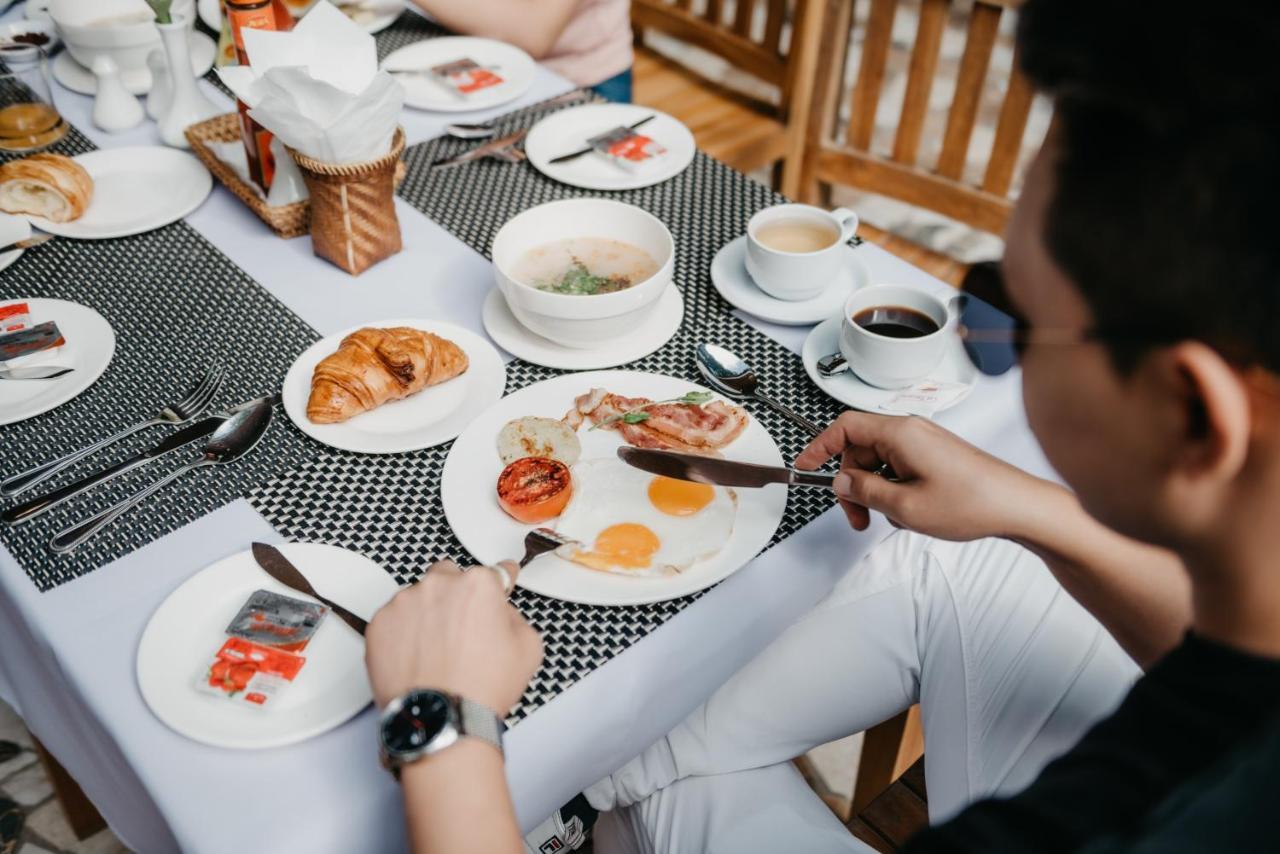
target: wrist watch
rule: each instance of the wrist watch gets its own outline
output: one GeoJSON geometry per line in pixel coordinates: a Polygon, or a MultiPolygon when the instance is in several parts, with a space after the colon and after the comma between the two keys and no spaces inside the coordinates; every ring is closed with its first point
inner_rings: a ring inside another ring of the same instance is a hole
{"type": "Polygon", "coordinates": [[[381,715],[379,744],[382,763],[397,779],[403,766],[451,746],[464,736],[476,737],[494,746],[502,755],[505,724],[497,714],[485,705],[448,693],[431,689],[418,689],[392,700],[381,715]]]}

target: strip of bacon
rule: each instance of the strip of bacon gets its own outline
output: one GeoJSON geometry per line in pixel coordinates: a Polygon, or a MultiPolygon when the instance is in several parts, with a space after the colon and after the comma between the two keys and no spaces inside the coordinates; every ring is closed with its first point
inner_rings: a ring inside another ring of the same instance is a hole
{"type": "Polygon", "coordinates": [[[647,398],[628,398],[609,393],[602,389],[593,389],[575,400],[575,406],[565,417],[566,422],[575,427],[585,418],[593,423],[619,432],[628,443],[638,447],[708,453],[725,447],[740,435],[747,425],[749,416],[741,408],[718,401],[699,406],[687,404],[654,404],[647,398]],[[617,419],[621,414],[642,407],[649,418],[633,425],[617,419]]]}

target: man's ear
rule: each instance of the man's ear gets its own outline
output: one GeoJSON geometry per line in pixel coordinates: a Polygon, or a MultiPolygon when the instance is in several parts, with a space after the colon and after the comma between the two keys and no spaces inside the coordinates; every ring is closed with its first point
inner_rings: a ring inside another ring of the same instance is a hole
{"type": "Polygon", "coordinates": [[[1174,476],[1188,482],[1225,484],[1236,477],[1245,464],[1252,432],[1249,388],[1245,377],[1212,348],[1197,341],[1185,341],[1165,350],[1157,370],[1182,412],[1181,436],[1176,437],[1180,446],[1171,460],[1174,476]]]}

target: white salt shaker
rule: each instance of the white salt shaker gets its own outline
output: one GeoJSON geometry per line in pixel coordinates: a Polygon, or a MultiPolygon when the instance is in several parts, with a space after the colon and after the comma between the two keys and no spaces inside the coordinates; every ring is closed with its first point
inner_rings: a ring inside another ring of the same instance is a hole
{"type": "Polygon", "coordinates": [[[135,96],[128,91],[121,80],[119,66],[108,56],[101,54],[93,59],[92,70],[96,79],[96,94],[92,114],[93,121],[96,126],[107,132],[120,132],[136,126],[145,118],[144,109],[135,96]]]}

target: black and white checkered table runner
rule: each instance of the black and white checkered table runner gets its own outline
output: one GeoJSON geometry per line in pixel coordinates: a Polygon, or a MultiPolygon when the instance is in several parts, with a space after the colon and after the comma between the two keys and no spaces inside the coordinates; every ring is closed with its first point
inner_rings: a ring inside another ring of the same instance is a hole
{"type": "MultiPolygon", "coordinates": [[[[91,307],[104,316],[116,334],[116,353],[105,373],[84,394],[44,414],[0,428],[0,472],[13,473],[91,443],[158,412],[163,405],[181,400],[209,363],[223,361],[229,375],[214,403],[220,407],[278,390],[290,363],[319,336],[186,223],[179,222],[129,238],[87,241],[58,238],[26,253],[0,274],[0,300],[37,297],[65,299],[91,307]]],[[[239,462],[185,476],[154,499],[145,502],[70,555],[54,555],[45,546],[55,532],[117,502],[196,452],[187,448],[15,528],[0,525],[0,539],[43,592],[93,570],[203,516],[281,472],[295,467],[314,454],[317,446],[279,413],[260,446],[239,462]]],[[[73,468],[18,499],[23,500],[156,444],[167,432],[153,428],[73,468]]],[[[52,149],[67,156],[92,151],[95,146],[75,129],[52,149]]]]}

